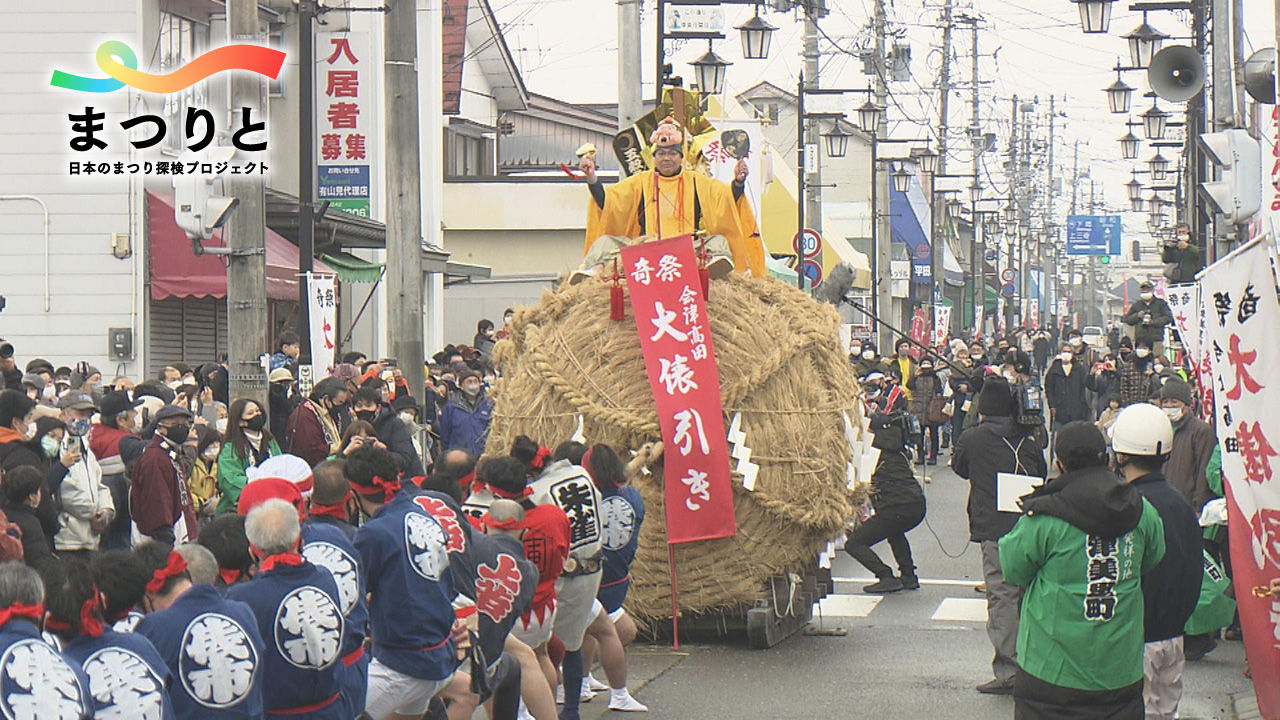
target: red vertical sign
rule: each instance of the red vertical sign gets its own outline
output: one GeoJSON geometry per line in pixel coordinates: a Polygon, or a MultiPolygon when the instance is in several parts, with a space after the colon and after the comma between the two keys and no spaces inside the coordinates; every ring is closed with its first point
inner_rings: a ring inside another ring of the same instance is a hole
{"type": "Polygon", "coordinates": [[[717,366],[691,236],[685,235],[658,242],[642,243],[623,248],[621,254],[649,382],[653,393],[665,447],[664,462],[666,519],[669,544],[734,536],[736,532],[728,454],[717,366]]]}

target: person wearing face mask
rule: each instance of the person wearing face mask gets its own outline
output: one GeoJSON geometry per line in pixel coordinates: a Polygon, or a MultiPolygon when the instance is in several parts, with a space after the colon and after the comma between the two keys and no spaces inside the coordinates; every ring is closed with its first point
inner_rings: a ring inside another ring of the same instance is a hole
{"type": "MultiPolygon", "coordinates": [[[[270,420],[269,427],[274,437],[281,438],[285,437],[286,426],[290,416],[296,408],[300,400],[294,393],[295,386],[293,374],[286,368],[278,368],[269,374],[268,406],[270,411],[270,420]]],[[[220,429],[224,434],[226,429],[220,429]]]]}
{"type": "Polygon", "coordinates": [[[1149,280],[1140,284],[1140,296],[1130,307],[1122,318],[1122,322],[1133,327],[1135,345],[1144,340],[1155,354],[1161,354],[1165,329],[1172,321],[1172,314],[1168,305],[1163,299],[1155,297],[1153,285],[1149,280]]]}
{"type": "Polygon", "coordinates": [[[1190,387],[1179,379],[1169,379],[1160,390],[1160,405],[1172,425],[1174,432],[1170,456],[1164,467],[1164,473],[1170,484],[1182,493],[1198,516],[1205,503],[1216,497],[1207,480],[1206,470],[1216,445],[1215,435],[1212,427],[1192,411],[1192,395],[1190,387]]]}
{"type": "Polygon", "coordinates": [[[1064,425],[1077,421],[1094,419],[1085,395],[1086,385],[1086,365],[1080,361],[1069,343],[1063,345],[1050,367],[1045,377],[1045,393],[1050,412],[1052,428],[1055,432],[1064,425]]]}
{"type": "Polygon", "coordinates": [[[1124,357],[1125,346],[1121,346],[1121,361],[1119,367],[1119,391],[1122,408],[1132,404],[1146,402],[1150,395],[1153,356],[1150,345],[1144,339],[1135,343],[1136,347],[1125,361],[1124,357]]]}
{"type": "Polygon", "coordinates": [[[335,376],[323,380],[315,385],[310,397],[299,405],[289,417],[283,439],[287,452],[300,457],[313,466],[323,461],[337,451],[342,435],[332,411],[346,403],[350,395],[345,382],[335,376]]]}
{"type": "Polygon", "coordinates": [[[504,310],[503,319],[503,327],[498,330],[494,336],[496,340],[500,340],[507,339],[510,335],[511,331],[511,327],[515,312],[513,308],[508,307],[504,310]]]}
{"type": "Polygon", "coordinates": [[[54,537],[53,549],[61,556],[81,555],[84,560],[99,548],[102,533],[115,517],[115,508],[111,491],[103,480],[103,471],[89,445],[89,437],[92,428],[91,417],[98,409],[91,396],[86,393],[72,391],[61,399],[60,406],[66,430],[62,443],[62,455],[71,455],[74,461],[70,463],[60,462],[53,464],[47,478],[48,487],[58,500],[58,529],[54,537]]]}
{"type": "Polygon", "coordinates": [[[1158,511],[1133,486],[1121,482],[1106,466],[1106,441],[1092,424],[1077,422],[1063,427],[1054,450],[1059,475],[1018,500],[1022,513],[1011,530],[1000,539],[997,559],[1006,581],[1024,589],[1016,648],[1018,667],[1012,687],[1016,718],[1108,718],[1134,720],[1143,719],[1144,633],[1143,585],[1166,552],[1164,532],[1158,511]]]}
{"type": "Polygon", "coordinates": [[[1097,415],[1099,415],[1107,409],[1112,400],[1119,404],[1120,380],[1116,355],[1108,352],[1101,362],[1095,363],[1085,381],[1087,388],[1095,394],[1097,415]]]}
{"type": "Polygon", "coordinates": [[[269,458],[281,454],[281,450],[275,439],[266,427],[267,417],[261,406],[254,400],[242,398],[233,402],[228,413],[229,422],[222,449],[218,457],[218,489],[221,496],[218,505],[218,512],[230,512],[235,510],[240,493],[247,481],[246,470],[250,467],[256,467],[269,458]]]}
{"type": "Polygon", "coordinates": [[[918,455],[916,459],[917,465],[936,465],[939,446],[939,433],[941,424],[950,419],[943,414],[942,409],[945,405],[944,386],[935,371],[932,360],[927,357],[920,361],[915,374],[908,382],[910,412],[919,420],[922,430],[917,446],[918,455]]]}
{"type": "Polygon", "coordinates": [[[1088,368],[1094,361],[1095,353],[1095,349],[1084,341],[1082,333],[1077,329],[1073,329],[1067,332],[1067,342],[1070,350],[1083,367],[1088,368]]]}
{"type": "Polygon", "coordinates": [[[863,377],[872,372],[883,372],[884,368],[884,364],[878,356],[877,350],[875,345],[869,341],[865,341],[861,343],[859,354],[853,360],[854,371],[859,377],[863,377]]]}
{"type": "Polygon", "coordinates": [[[1174,238],[1165,242],[1162,248],[1161,260],[1165,265],[1163,274],[1172,283],[1193,283],[1197,273],[1204,268],[1204,259],[1199,246],[1192,242],[1189,226],[1184,223],[1177,226],[1174,238]]]}
{"type": "Polygon", "coordinates": [[[403,473],[409,477],[417,477],[425,474],[420,456],[414,446],[412,437],[404,424],[390,405],[384,402],[378,391],[370,387],[363,387],[357,392],[353,401],[353,408],[357,420],[369,423],[374,429],[376,437],[396,459],[403,473]]]}
{"type": "Polygon", "coordinates": [[[169,544],[194,541],[197,535],[197,513],[188,488],[181,461],[182,446],[190,434],[193,418],[189,410],[172,405],[164,405],[156,414],[154,435],[130,472],[130,509],[133,520],[135,541],[144,536],[169,544]]]}
{"type": "Polygon", "coordinates": [[[130,547],[130,523],[128,495],[129,480],[126,475],[126,468],[141,455],[147,443],[140,437],[141,419],[137,408],[143,403],[141,399],[131,400],[126,392],[110,392],[104,395],[100,405],[99,422],[94,425],[89,437],[89,447],[101,466],[104,481],[111,492],[115,513],[115,517],[102,536],[101,549],[126,549],[130,547]]]}
{"type": "MultiPolygon", "coordinates": [[[[20,390],[7,389],[0,392],[0,471],[7,472],[22,466],[30,466],[39,471],[42,476],[49,472],[54,461],[45,455],[36,437],[36,425],[33,413],[36,403],[20,390]]],[[[50,546],[57,528],[57,515],[55,503],[46,489],[37,513],[50,546]]]]}
{"type": "Polygon", "coordinates": [[[485,358],[492,357],[492,352],[496,342],[495,336],[496,334],[493,322],[487,319],[483,319],[478,322],[476,334],[473,339],[473,345],[478,352],[485,358]]]}
{"type": "Polygon", "coordinates": [[[480,376],[473,371],[467,370],[459,374],[459,389],[450,395],[441,412],[439,431],[442,449],[446,450],[460,448],[479,456],[483,451],[493,413],[493,401],[485,395],[480,376]]]}
{"type": "Polygon", "coordinates": [[[206,425],[197,425],[192,428],[196,436],[195,455],[192,462],[187,484],[198,514],[202,518],[214,515],[220,498],[218,490],[218,461],[223,445],[223,435],[206,425]]]}
{"type": "Polygon", "coordinates": [[[1177,442],[1172,424],[1165,413],[1150,404],[1138,404],[1123,409],[1111,430],[1111,444],[1117,470],[1157,512],[1162,524],[1166,553],[1157,566],[1143,576],[1145,643],[1144,672],[1146,682],[1143,692],[1147,718],[1163,720],[1176,718],[1181,697],[1184,665],[1184,629],[1198,602],[1203,571],[1201,530],[1193,507],[1161,471],[1177,442]]]}
{"type": "Polygon", "coordinates": [[[102,373],[95,367],[84,361],[77,363],[70,377],[70,390],[75,391],[81,391],[90,395],[96,400],[103,395],[102,382],[102,373]]]}

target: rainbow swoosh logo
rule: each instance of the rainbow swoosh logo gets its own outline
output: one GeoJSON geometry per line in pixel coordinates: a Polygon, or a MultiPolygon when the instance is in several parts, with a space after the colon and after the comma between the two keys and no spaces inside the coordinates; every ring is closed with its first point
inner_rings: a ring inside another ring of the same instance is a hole
{"type": "Polygon", "coordinates": [[[227,70],[246,70],[276,79],[287,55],[279,50],[253,45],[229,45],[205,53],[171,73],[156,75],[137,70],[137,56],[127,44],[119,41],[106,41],[99,46],[95,54],[96,63],[108,78],[90,78],[54,70],[50,82],[52,86],[81,92],[102,93],[112,92],[127,85],[144,92],[162,94],[178,92],[212,75],[227,70]]]}

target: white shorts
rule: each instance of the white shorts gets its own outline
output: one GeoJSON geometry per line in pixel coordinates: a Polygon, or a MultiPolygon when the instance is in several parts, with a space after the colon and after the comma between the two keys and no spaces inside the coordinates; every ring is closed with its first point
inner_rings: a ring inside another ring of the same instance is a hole
{"type": "Polygon", "coordinates": [[[620,607],[612,612],[608,614],[610,620],[616,624],[622,617],[626,615],[625,608],[620,607]]]}
{"type": "Polygon", "coordinates": [[[369,664],[365,713],[373,720],[384,720],[394,714],[420,716],[426,712],[432,698],[449,684],[451,677],[436,681],[414,678],[387,667],[375,658],[369,664]]]}
{"type": "Polygon", "coordinates": [[[564,644],[568,653],[580,650],[587,629],[602,608],[596,599],[602,573],[598,571],[590,574],[574,576],[561,576],[557,581],[557,611],[554,629],[555,634],[564,644]]]}
{"type": "Polygon", "coordinates": [[[526,624],[523,617],[513,625],[511,633],[514,637],[530,647],[535,649],[542,646],[550,639],[557,614],[557,604],[553,601],[540,620],[539,613],[531,611],[529,615],[528,623],[526,624]]]}

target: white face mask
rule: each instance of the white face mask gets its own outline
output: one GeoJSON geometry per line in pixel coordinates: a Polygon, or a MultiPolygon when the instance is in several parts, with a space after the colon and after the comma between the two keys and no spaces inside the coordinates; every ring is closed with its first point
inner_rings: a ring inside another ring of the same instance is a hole
{"type": "Polygon", "coordinates": [[[873,350],[864,350],[862,353],[862,358],[868,360],[874,359],[875,354],[873,350]]]}
{"type": "Polygon", "coordinates": [[[1137,357],[1144,358],[1148,357],[1150,354],[1150,349],[1142,348],[1135,350],[1135,354],[1137,357]]]}
{"type": "Polygon", "coordinates": [[[228,425],[228,418],[220,418],[215,421],[215,427],[219,433],[225,435],[228,425]]]}
{"type": "Polygon", "coordinates": [[[1184,412],[1184,408],[1172,407],[1162,408],[1170,421],[1175,423],[1182,419],[1184,412]]]}
{"type": "Polygon", "coordinates": [[[211,461],[216,459],[220,452],[221,446],[217,444],[212,444],[203,451],[202,456],[205,459],[211,461]]]}
{"type": "Polygon", "coordinates": [[[1153,299],[1154,294],[1150,292],[1144,292],[1140,294],[1141,299],[1145,301],[1149,301],[1153,299]]]}
{"type": "Polygon", "coordinates": [[[1059,355],[1059,357],[1063,364],[1067,364],[1071,362],[1073,357],[1073,354],[1069,352],[1064,352],[1059,355]]]}
{"type": "Polygon", "coordinates": [[[401,421],[408,425],[414,424],[415,420],[414,414],[408,411],[399,413],[399,417],[401,421]]]}
{"type": "Polygon", "coordinates": [[[1068,342],[1074,347],[1080,347],[1083,343],[1082,338],[1074,337],[1068,342]]]}

